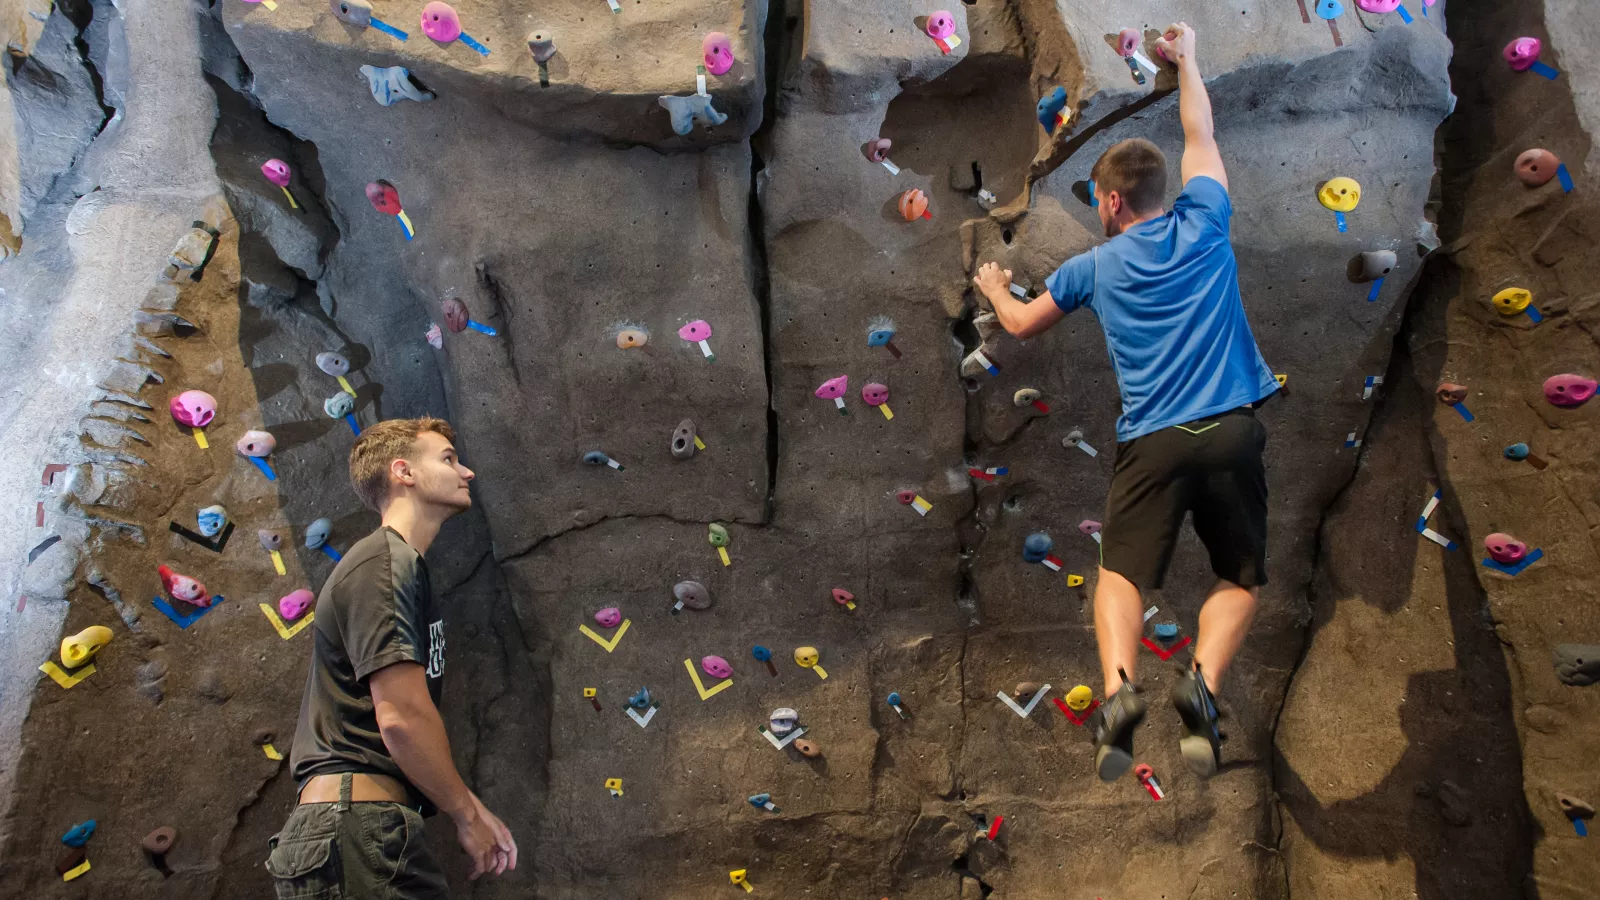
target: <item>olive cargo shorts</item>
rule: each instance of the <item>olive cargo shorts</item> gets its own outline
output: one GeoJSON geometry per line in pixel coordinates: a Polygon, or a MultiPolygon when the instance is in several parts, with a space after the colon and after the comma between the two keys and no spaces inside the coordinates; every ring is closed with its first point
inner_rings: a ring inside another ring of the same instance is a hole
{"type": "Polygon", "coordinates": [[[340,803],[313,803],[297,805],[282,830],[270,840],[271,853],[265,864],[279,900],[432,900],[449,897],[445,877],[424,842],[423,819],[416,810],[394,802],[350,802],[351,775],[342,776],[340,803]]]}

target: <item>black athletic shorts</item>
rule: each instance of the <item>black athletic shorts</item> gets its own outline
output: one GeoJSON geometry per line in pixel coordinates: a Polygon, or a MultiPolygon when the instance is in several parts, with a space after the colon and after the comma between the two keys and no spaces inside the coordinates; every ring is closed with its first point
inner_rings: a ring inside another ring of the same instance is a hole
{"type": "Polygon", "coordinates": [[[1263,460],[1267,433],[1250,408],[1243,407],[1211,417],[1170,427],[1119,444],[1102,533],[1102,566],[1127,578],[1141,589],[1160,589],[1186,513],[1192,512],[1194,529],[1208,552],[1216,576],[1244,587],[1265,585],[1267,490],[1263,460]]]}

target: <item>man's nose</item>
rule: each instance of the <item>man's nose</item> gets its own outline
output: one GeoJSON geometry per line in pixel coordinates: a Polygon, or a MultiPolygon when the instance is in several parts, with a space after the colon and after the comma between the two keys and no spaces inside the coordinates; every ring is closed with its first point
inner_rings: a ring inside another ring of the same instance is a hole
{"type": "Polygon", "coordinates": [[[459,466],[464,479],[469,482],[475,479],[475,475],[472,470],[469,469],[464,466],[459,466]]]}

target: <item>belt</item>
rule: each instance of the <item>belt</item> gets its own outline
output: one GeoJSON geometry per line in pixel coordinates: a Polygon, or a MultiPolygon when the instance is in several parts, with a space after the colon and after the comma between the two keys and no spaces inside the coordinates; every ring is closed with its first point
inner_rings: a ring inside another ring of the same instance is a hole
{"type": "Polygon", "coordinates": [[[358,773],[331,773],[313,776],[300,789],[298,802],[302,804],[315,803],[330,803],[345,800],[357,802],[393,802],[410,806],[410,795],[405,786],[396,779],[380,774],[358,773]],[[348,778],[348,795],[341,797],[341,785],[348,778]]]}

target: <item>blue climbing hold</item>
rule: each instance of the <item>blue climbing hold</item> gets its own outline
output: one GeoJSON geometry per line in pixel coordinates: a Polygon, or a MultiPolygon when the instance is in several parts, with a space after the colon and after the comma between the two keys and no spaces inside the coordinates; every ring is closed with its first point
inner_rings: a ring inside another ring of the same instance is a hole
{"type": "Polygon", "coordinates": [[[1178,625],[1171,623],[1162,623],[1154,625],[1154,633],[1155,637],[1158,641],[1167,642],[1176,640],[1178,633],[1178,625]]]}
{"type": "Polygon", "coordinates": [[[628,703],[631,707],[641,710],[648,708],[651,704],[651,698],[647,687],[641,687],[640,691],[628,699],[628,703]]]}
{"type": "Polygon", "coordinates": [[[755,645],[752,650],[752,655],[757,661],[766,662],[770,661],[772,657],[771,650],[763,646],[755,645]]]}
{"type": "Polygon", "coordinates": [[[902,706],[902,699],[898,692],[892,692],[888,695],[887,700],[888,704],[892,706],[902,706]]]}
{"type": "Polygon", "coordinates": [[[1518,442],[1508,446],[1503,451],[1505,458],[1515,461],[1520,461],[1524,460],[1529,456],[1530,450],[1527,444],[1518,442]]]}
{"type": "Polygon", "coordinates": [[[97,820],[90,819],[73,826],[61,837],[62,843],[72,848],[80,848],[84,847],[97,828],[97,820]]]}
{"type": "Polygon", "coordinates": [[[891,329],[877,329],[869,332],[867,341],[868,347],[880,347],[888,345],[894,337],[896,332],[891,329]]]}
{"type": "Polygon", "coordinates": [[[1037,106],[1038,120],[1047,133],[1053,135],[1057,122],[1058,115],[1064,110],[1066,103],[1066,92],[1064,87],[1058,85],[1054,91],[1040,99],[1037,106]]]}
{"type": "Polygon", "coordinates": [[[1337,0],[1318,0],[1315,9],[1316,14],[1321,18],[1328,20],[1336,19],[1344,14],[1344,5],[1337,0]]]}
{"type": "Polygon", "coordinates": [[[1026,562],[1033,563],[1043,562],[1050,552],[1053,546],[1053,539],[1046,533],[1040,532],[1028,535],[1024,540],[1023,557],[1026,562]]]}
{"type": "Polygon", "coordinates": [[[771,798],[770,793],[763,792],[748,797],[748,802],[753,806],[759,808],[763,808],[770,802],[771,798]]]}

